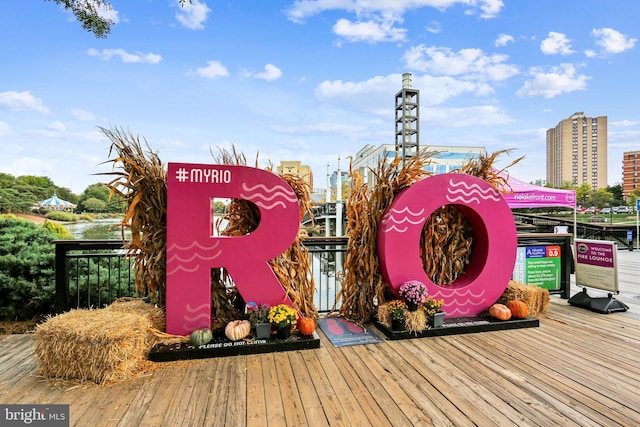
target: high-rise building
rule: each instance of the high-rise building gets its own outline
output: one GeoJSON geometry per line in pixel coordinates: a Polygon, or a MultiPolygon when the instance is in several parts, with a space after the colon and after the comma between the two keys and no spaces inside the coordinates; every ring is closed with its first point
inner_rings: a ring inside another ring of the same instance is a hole
{"type": "Polygon", "coordinates": [[[302,178],[303,181],[309,184],[310,192],[313,188],[313,173],[310,167],[306,165],[302,165],[300,161],[281,161],[279,166],[277,166],[277,172],[279,175],[286,174],[290,174],[302,178]]]}
{"type": "Polygon", "coordinates": [[[636,188],[640,185],[639,165],[640,159],[640,151],[623,152],[623,175],[622,192],[624,199],[636,188]]]}
{"type": "Polygon", "coordinates": [[[567,119],[562,120],[555,128],[548,129],[546,135],[546,175],[547,183],[554,187],[561,187],[567,182],[577,187],[585,183],[590,185],[593,190],[607,187],[607,148],[608,134],[607,115],[594,118],[586,117],[583,112],[577,112],[567,119]]]}

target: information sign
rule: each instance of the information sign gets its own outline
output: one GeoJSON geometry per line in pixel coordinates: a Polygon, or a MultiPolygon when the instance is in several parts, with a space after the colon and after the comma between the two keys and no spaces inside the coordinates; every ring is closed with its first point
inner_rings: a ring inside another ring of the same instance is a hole
{"type": "Polygon", "coordinates": [[[544,288],[550,290],[559,290],[561,287],[561,247],[557,245],[547,245],[543,246],[534,246],[518,247],[517,252],[517,256],[513,275],[513,279],[519,282],[544,288]]]}

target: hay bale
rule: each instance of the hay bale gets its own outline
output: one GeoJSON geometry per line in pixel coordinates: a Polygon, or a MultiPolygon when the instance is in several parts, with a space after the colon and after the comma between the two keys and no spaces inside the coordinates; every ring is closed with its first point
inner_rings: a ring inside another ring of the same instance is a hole
{"type": "Polygon", "coordinates": [[[139,314],[106,309],[96,310],[77,309],[51,318],[36,327],[35,354],[39,371],[43,376],[67,379],[89,380],[101,384],[108,382],[123,380],[131,377],[138,367],[144,361],[149,350],[147,339],[148,331],[151,325],[148,317],[139,314]]]}
{"type": "Polygon", "coordinates": [[[514,300],[526,302],[529,310],[529,315],[534,317],[546,313],[548,310],[550,302],[550,294],[548,290],[537,286],[524,284],[515,280],[511,280],[508,285],[507,289],[503,293],[498,302],[505,305],[514,300]]]}

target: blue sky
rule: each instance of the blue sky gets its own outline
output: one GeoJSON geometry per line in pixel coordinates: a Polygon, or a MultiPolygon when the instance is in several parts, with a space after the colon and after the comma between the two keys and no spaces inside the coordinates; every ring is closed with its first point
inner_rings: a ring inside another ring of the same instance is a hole
{"type": "Polygon", "coordinates": [[[210,152],[235,145],[253,166],[257,154],[260,168],[286,160],[300,160],[314,169],[315,187],[325,187],[327,164],[335,171],[339,155],[343,171],[348,166],[346,158],[368,144],[394,143],[394,96],[401,88],[401,74],[410,71],[421,99],[421,145],[459,145],[484,146],[486,150],[515,149],[503,164],[522,154],[527,157],[510,171],[524,182],[545,178],[545,131],[579,110],[591,117],[607,115],[609,123],[608,184],[621,183],[622,152],[640,149],[640,81],[639,30],[640,0],[366,0],[230,1],[196,0],[182,9],[176,0],[114,0],[108,14],[116,23],[107,39],[99,39],[83,30],[73,16],[46,0],[0,1],[0,171],[14,175],[44,175],[79,194],[90,184],[106,180],[92,174],[107,171],[109,142],[97,127],[120,127],[146,139],[164,162],[213,162],[210,152]]]}

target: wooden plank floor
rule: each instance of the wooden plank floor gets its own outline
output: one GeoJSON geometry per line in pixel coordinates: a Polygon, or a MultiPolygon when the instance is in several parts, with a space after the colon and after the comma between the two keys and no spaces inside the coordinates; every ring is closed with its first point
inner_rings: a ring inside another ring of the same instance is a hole
{"type": "Polygon", "coordinates": [[[475,334],[393,341],[370,345],[336,348],[321,334],[322,345],[320,349],[165,363],[150,374],[125,382],[106,386],[57,384],[39,376],[32,350],[34,337],[30,335],[0,336],[0,403],[61,403],[70,405],[71,426],[388,426],[432,425],[441,426],[591,426],[640,426],[640,315],[629,313],[599,314],[566,305],[566,301],[554,298],[549,314],[542,317],[540,327],[475,334]]]}

